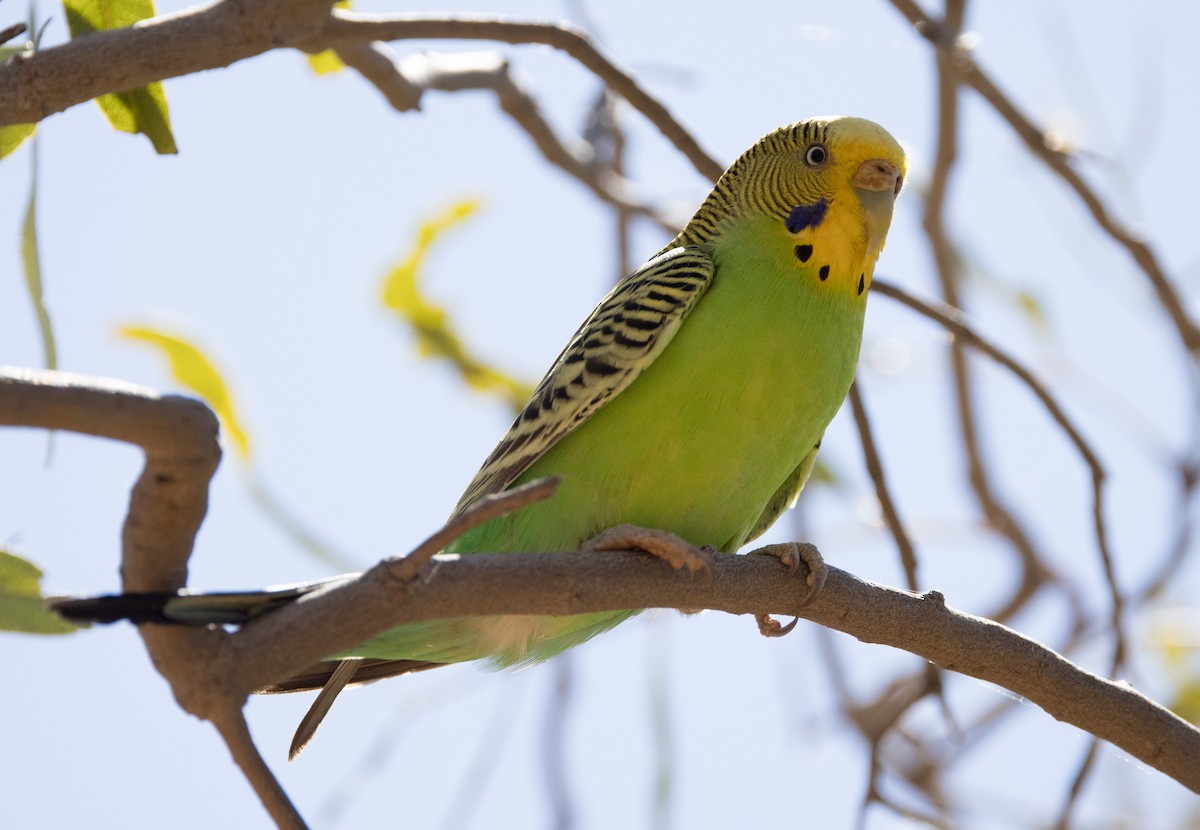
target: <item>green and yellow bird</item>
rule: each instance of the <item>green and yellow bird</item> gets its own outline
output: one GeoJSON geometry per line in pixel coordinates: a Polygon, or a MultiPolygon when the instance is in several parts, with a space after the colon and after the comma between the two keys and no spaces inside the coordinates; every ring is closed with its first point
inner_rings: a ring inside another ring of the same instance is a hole
{"type": "MultiPolygon", "coordinates": [[[[823,434],[853,381],[860,348],[867,295],[906,172],[904,150],[883,127],[856,117],[829,117],[796,122],[765,135],[732,164],[678,236],[644,265],[620,281],[579,328],[460,499],[454,516],[484,497],[544,476],[562,477],[556,498],[487,522],[465,535],[448,550],[458,553],[642,548],[694,569],[703,562],[694,546],[732,553],[764,532],[797,498],[813,466],[823,434]]],[[[302,746],[339,690],[349,682],[449,663],[485,659],[498,668],[544,661],[632,617],[633,610],[567,616],[500,616],[437,620],[397,627],[330,661],[327,669],[272,687],[276,691],[325,687],[298,734],[293,753],[302,746]]]]}

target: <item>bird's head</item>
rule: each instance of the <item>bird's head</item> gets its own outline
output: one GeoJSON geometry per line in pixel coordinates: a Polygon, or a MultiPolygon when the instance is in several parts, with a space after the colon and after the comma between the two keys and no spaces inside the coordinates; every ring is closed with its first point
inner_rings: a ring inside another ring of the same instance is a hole
{"type": "Polygon", "coordinates": [[[840,116],[809,119],[779,128],[758,141],[733,164],[717,184],[697,218],[708,212],[709,224],[713,229],[748,219],[755,225],[769,228],[769,237],[795,256],[804,267],[825,265],[860,294],[860,275],[865,273],[867,281],[886,239],[895,200],[902,187],[906,173],[905,153],[897,141],[879,125],[861,118],[840,116]]]}

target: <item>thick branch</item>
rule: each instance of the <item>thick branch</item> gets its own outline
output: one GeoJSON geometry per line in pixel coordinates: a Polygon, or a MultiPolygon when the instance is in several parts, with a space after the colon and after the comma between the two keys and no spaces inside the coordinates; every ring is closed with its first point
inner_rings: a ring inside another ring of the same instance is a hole
{"type": "Polygon", "coordinates": [[[308,51],[380,40],[442,39],[498,41],[513,44],[544,44],[567,53],[638,110],[706,177],[714,180],[724,170],[658,100],[643,89],[634,78],[601,53],[584,31],[556,22],[509,20],[484,16],[364,15],[338,10],[330,14],[331,0],[223,0],[216,3],[150,19],[133,27],[95,33],[52,48],[17,55],[0,66],[0,125],[34,122],[105,93],[132,89],[157,81],[226,66],[276,48],[292,47],[308,51]]]}
{"type": "Polygon", "coordinates": [[[223,0],[215,3],[156,17],[131,27],[94,33],[57,46],[14,56],[0,66],[0,125],[34,122],[105,93],[120,92],[170,78],[222,67],[269,50],[314,37],[328,18],[331,0],[223,0]]]}
{"type": "Polygon", "coordinates": [[[178,590],[186,585],[187,566],[196,534],[207,510],[207,486],[220,460],[217,419],[204,403],[190,398],[166,394],[116,381],[54,372],[0,367],[0,425],[65,430],[131,443],[144,449],[147,464],[133,489],[123,532],[122,577],[126,591],[178,590]]]}
{"type": "Polygon", "coordinates": [[[832,567],[824,591],[810,605],[802,606],[808,587],[769,557],[717,555],[711,578],[680,573],[641,553],[579,553],[496,554],[438,557],[422,578],[413,583],[393,576],[395,560],[385,561],[353,581],[341,584],[266,616],[229,637],[220,675],[248,692],[320,658],[361,641],[386,628],[414,621],[448,617],[521,613],[561,615],[628,608],[709,608],[736,614],[798,615],[866,641],[908,650],[944,668],[991,682],[1034,702],[1055,717],[1110,742],[1200,793],[1200,731],[1123,683],[1112,682],[1081,669],[1053,651],[997,623],[949,609],[937,593],[917,595],[867,582],[832,567]]]}

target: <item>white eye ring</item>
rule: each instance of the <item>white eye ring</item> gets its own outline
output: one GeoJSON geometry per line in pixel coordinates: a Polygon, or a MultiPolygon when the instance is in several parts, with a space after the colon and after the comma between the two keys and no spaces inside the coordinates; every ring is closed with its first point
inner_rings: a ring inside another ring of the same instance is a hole
{"type": "Polygon", "coordinates": [[[825,146],[820,143],[813,143],[806,148],[804,155],[804,160],[807,165],[811,167],[821,167],[828,159],[828,152],[825,146]]]}

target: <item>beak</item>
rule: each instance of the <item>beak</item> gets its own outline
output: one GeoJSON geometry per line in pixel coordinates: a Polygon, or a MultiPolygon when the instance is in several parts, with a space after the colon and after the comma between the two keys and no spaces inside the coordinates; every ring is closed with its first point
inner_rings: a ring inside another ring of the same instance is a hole
{"type": "Polygon", "coordinates": [[[898,195],[903,183],[903,176],[899,168],[889,161],[882,159],[871,159],[861,163],[853,177],[852,182],[854,187],[874,192],[890,192],[893,196],[898,195]]]}
{"type": "Polygon", "coordinates": [[[897,165],[884,159],[871,159],[861,163],[851,180],[864,210],[864,220],[867,239],[868,255],[872,262],[877,257],[883,245],[892,217],[895,200],[903,184],[903,173],[897,165]]]}

